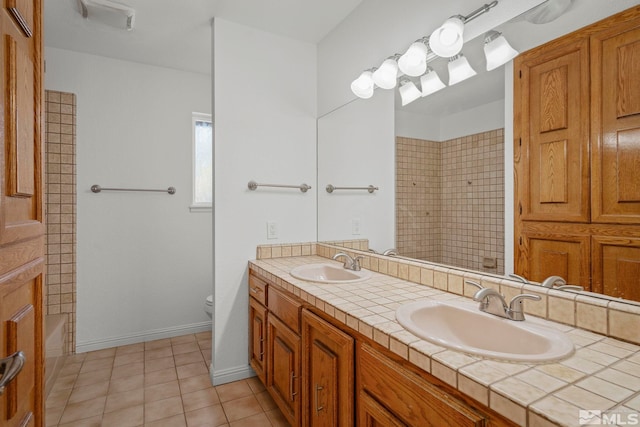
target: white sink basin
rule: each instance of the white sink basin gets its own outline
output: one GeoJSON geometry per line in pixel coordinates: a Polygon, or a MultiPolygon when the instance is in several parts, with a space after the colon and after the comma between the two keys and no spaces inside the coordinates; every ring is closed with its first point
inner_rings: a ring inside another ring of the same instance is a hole
{"type": "Polygon", "coordinates": [[[354,271],[346,269],[341,265],[325,263],[309,264],[296,267],[289,272],[295,278],[308,281],[323,283],[352,283],[362,281],[367,279],[371,276],[371,272],[367,270],[354,271]]]}
{"type": "Polygon", "coordinates": [[[440,346],[488,358],[514,362],[537,363],[548,363],[568,357],[574,352],[574,344],[562,333],[534,323],[530,320],[520,321],[509,320],[479,311],[476,303],[430,301],[426,300],[409,303],[399,307],[396,311],[396,319],[405,328],[417,336],[440,346]]]}

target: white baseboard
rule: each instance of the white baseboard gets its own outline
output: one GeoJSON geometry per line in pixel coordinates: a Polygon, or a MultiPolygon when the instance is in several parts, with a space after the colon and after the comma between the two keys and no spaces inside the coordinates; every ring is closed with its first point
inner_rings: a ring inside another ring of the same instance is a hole
{"type": "Polygon", "coordinates": [[[173,327],[153,330],[117,337],[81,342],[76,342],[76,352],[81,353],[143,342],[202,332],[209,331],[212,329],[212,324],[210,320],[207,322],[203,322],[173,327]]]}
{"type": "Polygon", "coordinates": [[[241,366],[222,370],[214,370],[213,366],[211,366],[210,373],[211,380],[213,385],[215,386],[252,377],[256,375],[254,370],[248,365],[241,366]]]}

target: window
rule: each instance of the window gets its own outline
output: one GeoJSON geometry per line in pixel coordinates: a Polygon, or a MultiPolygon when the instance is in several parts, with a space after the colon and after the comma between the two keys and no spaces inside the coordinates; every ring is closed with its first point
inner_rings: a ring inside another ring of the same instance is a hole
{"type": "Polygon", "coordinates": [[[193,113],[192,117],[193,131],[193,202],[191,207],[191,211],[211,211],[213,195],[213,170],[212,166],[213,156],[212,120],[210,114],[193,113]]]}

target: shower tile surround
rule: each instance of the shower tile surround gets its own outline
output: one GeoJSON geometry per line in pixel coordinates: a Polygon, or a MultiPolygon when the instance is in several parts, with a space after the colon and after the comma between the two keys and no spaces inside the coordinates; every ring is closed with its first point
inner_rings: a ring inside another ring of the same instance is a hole
{"type": "Polygon", "coordinates": [[[67,327],[66,351],[69,355],[75,351],[76,277],[76,179],[75,160],[76,98],[75,94],[46,90],[45,95],[45,127],[45,179],[46,191],[45,198],[47,271],[46,275],[45,300],[46,314],[67,314],[67,327]]]}
{"type": "Polygon", "coordinates": [[[545,289],[479,273],[350,250],[347,246],[360,246],[359,242],[338,247],[322,243],[310,243],[257,246],[257,260],[249,262],[255,271],[330,316],[356,330],[405,359],[521,425],[536,426],[576,426],[581,409],[638,413],[640,407],[640,305],[626,304],[583,295],[545,289]],[[500,291],[508,298],[521,293],[534,293],[543,297],[540,302],[525,304],[525,311],[530,315],[553,321],[547,325],[566,333],[576,345],[576,353],[571,357],[556,363],[535,365],[500,362],[460,354],[429,343],[404,330],[395,320],[395,308],[400,304],[420,298],[452,300],[472,297],[476,289],[464,284],[464,279],[472,279],[500,291]],[[361,266],[378,273],[365,282],[338,286],[320,285],[291,278],[289,272],[293,267],[309,263],[325,262],[339,251],[345,251],[351,255],[364,255],[361,266]],[[296,252],[302,247],[309,247],[310,256],[282,255],[296,252]],[[369,301],[384,296],[385,303],[372,307],[369,301]]]}
{"type": "Polygon", "coordinates": [[[400,137],[396,137],[396,225],[397,239],[396,246],[400,254],[413,258],[454,265],[474,270],[500,274],[504,273],[504,163],[504,133],[502,128],[440,142],[400,137]],[[497,260],[496,268],[483,268],[483,261],[485,257],[497,260]]]}

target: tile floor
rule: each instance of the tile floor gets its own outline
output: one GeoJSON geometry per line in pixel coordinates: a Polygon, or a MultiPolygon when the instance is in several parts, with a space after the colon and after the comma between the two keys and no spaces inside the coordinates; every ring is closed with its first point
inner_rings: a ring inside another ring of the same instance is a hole
{"type": "Polygon", "coordinates": [[[208,370],[211,352],[211,332],[200,333],[74,355],[68,357],[46,401],[46,427],[129,427],[146,426],[173,427],[220,426],[243,427],[289,426],[258,378],[252,378],[214,387],[210,383],[208,370]]]}

